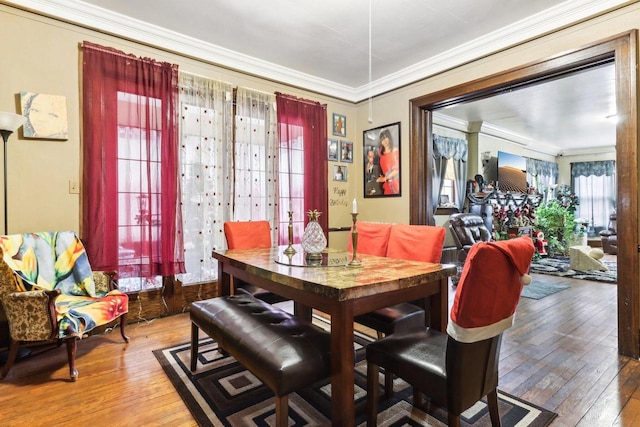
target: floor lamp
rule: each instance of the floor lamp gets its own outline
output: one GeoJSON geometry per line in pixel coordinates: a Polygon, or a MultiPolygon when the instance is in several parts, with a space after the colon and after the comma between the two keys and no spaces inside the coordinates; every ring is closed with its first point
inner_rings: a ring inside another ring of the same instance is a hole
{"type": "MultiPolygon", "coordinates": [[[[7,209],[8,205],[7,200],[8,189],[7,182],[7,143],[9,136],[21,126],[25,122],[26,118],[23,116],[18,114],[6,112],[0,112],[0,133],[4,142],[4,235],[8,234],[7,209]]],[[[17,358],[18,359],[28,356],[32,351],[28,348],[20,348],[17,358]]],[[[0,362],[6,362],[8,351],[0,352],[0,362]]],[[[10,337],[5,338],[10,340],[10,337]]],[[[8,327],[7,329],[7,336],[8,334],[8,327]]]]}
{"type": "Polygon", "coordinates": [[[8,195],[7,172],[7,143],[9,136],[21,126],[25,122],[26,118],[23,116],[18,114],[6,112],[0,112],[0,133],[2,136],[4,143],[4,234],[8,235],[8,215],[7,217],[8,206],[7,193],[8,195]]]}

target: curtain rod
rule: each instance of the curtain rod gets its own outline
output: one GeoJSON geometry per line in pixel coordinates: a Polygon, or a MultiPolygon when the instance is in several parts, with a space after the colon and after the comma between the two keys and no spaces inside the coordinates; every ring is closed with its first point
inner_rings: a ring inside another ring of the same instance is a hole
{"type": "Polygon", "coordinates": [[[291,95],[284,94],[280,92],[275,92],[275,95],[283,98],[289,100],[297,101],[303,103],[316,106],[321,106],[325,108],[327,107],[327,104],[322,104],[319,102],[305,99],[301,98],[291,95]]]}
{"type": "Polygon", "coordinates": [[[81,46],[84,49],[88,49],[100,52],[107,53],[124,58],[150,63],[150,64],[160,66],[165,65],[169,65],[172,67],[178,68],[178,64],[174,64],[164,61],[158,61],[152,58],[146,57],[140,57],[133,54],[128,54],[123,51],[114,48],[98,45],[90,42],[84,41],[81,46]]]}

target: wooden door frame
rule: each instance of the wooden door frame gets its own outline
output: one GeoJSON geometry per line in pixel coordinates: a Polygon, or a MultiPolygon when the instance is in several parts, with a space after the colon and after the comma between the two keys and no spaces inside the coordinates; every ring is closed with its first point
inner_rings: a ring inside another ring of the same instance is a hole
{"type": "Polygon", "coordinates": [[[638,252],[640,248],[638,205],[638,116],[637,93],[638,86],[637,57],[637,29],[617,36],[566,52],[529,64],[416,98],[411,100],[410,133],[410,220],[412,224],[434,224],[433,205],[431,195],[432,157],[432,111],[447,106],[495,95],[505,90],[515,89],[557,78],[572,72],[610,62],[615,63],[617,114],[619,118],[616,130],[617,216],[618,229],[627,231],[618,235],[619,248],[618,255],[618,353],[636,359],[640,358],[640,269],[638,252]]]}

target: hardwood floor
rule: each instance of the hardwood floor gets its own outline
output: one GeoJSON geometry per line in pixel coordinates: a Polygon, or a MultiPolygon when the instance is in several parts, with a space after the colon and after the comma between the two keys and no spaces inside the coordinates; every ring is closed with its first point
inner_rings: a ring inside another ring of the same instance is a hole
{"type": "MultiPolygon", "coordinates": [[[[571,288],[539,300],[522,298],[518,309],[516,323],[504,336],[500,364],[500,389],[559,413],[552,426],[640,426],[640,362],[619,356],[617,350],[616,285],[533,274],[534,280],[571,284],[571,288]]],[[[188,314],[181,314],[128,326],[129,344],[122,343],[119,331],[81,341],[78,346],[77,366],[80,374],[77,383],[69,383],[65,347],[60,347],[16,364],[0,386],[0,423],[4,426],[39,425],[43,423],[59,425],[102,425],[143,426],[147,425],[192,426],[196,423],[153,355],[152,350],[189,341],[190,328],[188,314]]]]}

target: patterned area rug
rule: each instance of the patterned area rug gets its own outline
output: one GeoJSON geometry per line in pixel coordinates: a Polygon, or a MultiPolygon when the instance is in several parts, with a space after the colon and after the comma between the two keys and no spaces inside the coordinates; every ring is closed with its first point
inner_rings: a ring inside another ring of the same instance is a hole
{"type": "Polygon", "coordinates": [[[574,270],[570,268],[569,257],[549,257],[532,261],[530,272],[535,273],[553,275],[567,277],[574,279],[579,279],[603,282],[612,283],[617,283],[617,263],[614,261],[604,261],[605,265],[609,268],[609,271],[600,271],[596,270],[582,271],[574,270]]]}
{"type": "MultiPolygon", "coordinates": [[[[217,350],[217,343],[209,338],[201,340],[198,368],[195,373],[190,373],[190,343],[152,351],[200,426],[270,426],[275,424],[275,405],[272,392],[231,357],[224,357],[217,350]]],[[[444,410],[434,407],[431,414],[412,407],[412,388],[400,380],[395,380],[395,394],[391,399],[381,401],[379,407],[379,426],[399,425],[422,426],[446,425],[447,416],[444,410]]],[[[330,426],[330,384],[326,381],[289,396],[289,426],[330,426]]],[[[504,393],[499,392],[499,406],[503,427],[521,426],[542,427],[549,425],[556,414],[504,393]]],[[[362,408],[356,420],[356,425],[365,426],[364,403],[366,399],[366,365],[364,347],[371,338],[357,334],[355,343],[356,355],[356,385],[355,390],[356,408],[362,408]]],[[[486,402],[480,402],[463,414],[463,426],[482,427],[491,425],[486,402]]],[[[381,375],[381,388],[384,381],[381,375]]]]}

